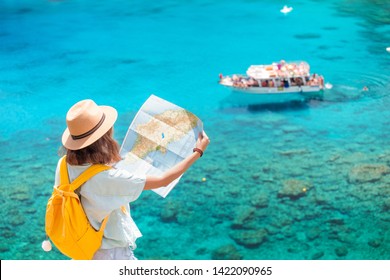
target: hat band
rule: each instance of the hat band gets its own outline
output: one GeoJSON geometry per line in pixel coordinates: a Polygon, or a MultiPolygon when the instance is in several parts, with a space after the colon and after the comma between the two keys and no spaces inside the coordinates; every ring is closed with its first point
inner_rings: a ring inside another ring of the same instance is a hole
{"type": "Polygon", "coordinates": [[[99,122],[95,127],[88,131],[80,135],[71,135],[72,139],[75,140],[83,139],[84,138],[91,135],[92,134],[97,130],[99,129],[99,128],[103,123],[105,119],[105,114],[103,113],[102,117],[99,122]]]}

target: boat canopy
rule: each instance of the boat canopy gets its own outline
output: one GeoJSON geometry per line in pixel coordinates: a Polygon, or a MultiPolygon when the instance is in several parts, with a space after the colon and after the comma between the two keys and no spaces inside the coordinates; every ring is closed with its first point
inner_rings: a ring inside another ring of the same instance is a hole
{"type": "Polygon", "coordinates": [[[310,76],[310,67],[308,63],[304,61],[292,62],[286,62],[282,60],[276,63],[276,62],[269,65],[252,65],[248,68],[247,73],[248,76],[257,79],[287,78],[294,77],[303,77],[310,76]]]}

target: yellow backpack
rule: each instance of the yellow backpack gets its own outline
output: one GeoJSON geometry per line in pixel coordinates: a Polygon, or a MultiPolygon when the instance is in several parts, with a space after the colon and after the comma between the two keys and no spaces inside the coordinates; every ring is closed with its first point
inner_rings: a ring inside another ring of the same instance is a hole
{"type": "Polygon", "coordinates": [[[92,227],[82,207],[79,196],[74,191],[89,179],[98,173],[111,168],[109,166],[98,164],[91,166],[72,182],[70,184],[65,155],[61,160],[60,171],[60,184],[55,186],[52,194],[48,201],[47,206],[45,220],[45,229],[48,236],[60,252],[69,257],[76,260],[83,260],[92,259],[96,251],[100,248],[104,231],[108,219],[108,215],[102,222],[101,228],[97,231],[92,227]]]}

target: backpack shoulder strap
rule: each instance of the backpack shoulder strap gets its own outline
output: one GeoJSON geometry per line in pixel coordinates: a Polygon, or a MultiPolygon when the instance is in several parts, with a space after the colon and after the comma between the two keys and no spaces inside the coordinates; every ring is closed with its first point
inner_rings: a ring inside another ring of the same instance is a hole
{"type": "Polygon", "coordinates": [[[109,169],[112,167],[106,165],[100,164],[95,164],[91,166],[82,173],[71,183],[72,187],[71,188],[73,191],[77,189],[84,183],[98,173],[109,169]]]}
{"type": "MultiPolygon", "coordinates": [[[[71,190],[75,190],[78,188],[84,183],[98,173],[107,170],[111,168],[111,167],[106,165],[100,164],[95,164],[91,166],[76,178],[71,184],[71,190]]],[[[107,215],[102,222],[99,232],[104,232],[109,216],[110,215],[107,215]]]]}
{"type": "Polygon", "coordinates": [[[69,179],[67,165],[66,160],[66,156],[63,156],[61,160],[60,169],[60,184],[69,184],[69,179]]]}
{"type": "MultiPolygon", "coordinates": [[[[72,188],[71,186],[71,191],[75,191],[77,189],[84,183],[98,173],[109,169],[112,167],[106,165],[100,164],[94,164],[89,167],[83,172],[74,180],[71,182],[72,188]]],[[[67,165],[66,160],[66,156],[65,156],[61,159],[60,174],[60,183],[63,184],[69,184],[70,182],[69,178],[67,165]]]]}
{"type": "MultiPolygon", "coordinates": [[[[95,164],[91,166],[76,178],[71,184],[71,190],[75,190],[78,188],[84,183],[98,173],[107,170],[111,168],[111,167],[106,165],[100,164],[95,164]]],[[[109,216],[110,215],[107,215],[102,222],[99,232],[104,232],[109,216]]]]}

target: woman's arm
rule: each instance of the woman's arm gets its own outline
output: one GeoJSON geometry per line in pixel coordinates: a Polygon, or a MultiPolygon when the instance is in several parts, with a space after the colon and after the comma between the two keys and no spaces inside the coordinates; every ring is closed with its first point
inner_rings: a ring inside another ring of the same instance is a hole
{"type": "MultiPolygon", "coordinates": [[[[146,181],[144,189],[147,190],[153,189],[169,185],[173,181],[179,177],[201,156],[201,152],[195,152],[160,176],[146,176],[146,181]]],[[[205,132],[204,132],[199,135],[197,142],[196,147],[203,152],[205,151],[210,141],[208,137],[205,132]]]]}

